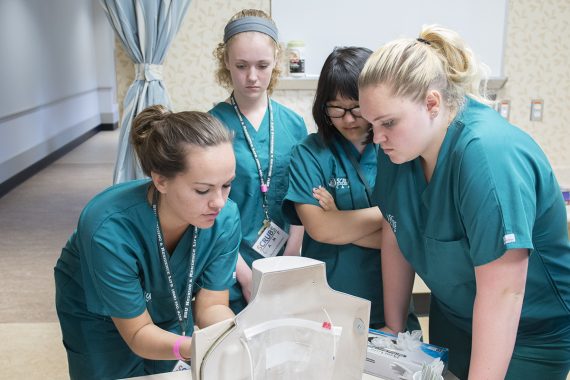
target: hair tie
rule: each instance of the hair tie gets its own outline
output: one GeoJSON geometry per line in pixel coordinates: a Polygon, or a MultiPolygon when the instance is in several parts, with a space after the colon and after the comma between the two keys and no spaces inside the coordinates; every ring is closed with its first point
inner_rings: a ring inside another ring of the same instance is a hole
{"type": "Polygon", "coordinates": [[[263,33],[271,37],[276,42],[278,42],[278,31],[274,23],[270,19],[254,16],[248,16],[234,20],[227,24],[224,31],[224,43],[226,43],[230,38],[239,33],[253,31],[263,33]]]}
{"type": "Polygon", "coordinates": [[[428,41],[422,38],[417,38],[416,40],[419,42],[423,43],[427,45],[431,45],[432,44],[428,41]]]}

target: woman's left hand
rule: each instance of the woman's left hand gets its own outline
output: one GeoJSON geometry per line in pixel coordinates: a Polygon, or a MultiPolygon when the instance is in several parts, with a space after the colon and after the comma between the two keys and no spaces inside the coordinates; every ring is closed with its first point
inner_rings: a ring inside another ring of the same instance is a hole
{"type": "Polygon", "coordinates": [[[320,186],[317,188],[313,188],[313,194],[314,198],[318,200],[321,207],[324,211],[339,211],[332,196],[324,187],[320,186]]]}

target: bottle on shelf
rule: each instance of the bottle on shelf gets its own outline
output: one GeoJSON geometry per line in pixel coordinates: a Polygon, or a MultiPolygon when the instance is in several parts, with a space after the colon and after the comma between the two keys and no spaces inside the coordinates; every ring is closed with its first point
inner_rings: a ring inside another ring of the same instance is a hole
{"type": "Polygon", "coordinates": [[[288,42],[287,46],[288,66],[288,74],[293,77],[306,77],[305,68],[305,43],[300,40],[294,40],[288,42]]]}

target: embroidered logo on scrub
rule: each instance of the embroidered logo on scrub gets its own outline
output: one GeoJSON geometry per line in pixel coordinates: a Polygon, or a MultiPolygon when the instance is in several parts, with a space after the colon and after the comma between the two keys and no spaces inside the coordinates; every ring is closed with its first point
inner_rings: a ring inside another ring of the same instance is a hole
{"type": "Polygon", "coordinates": [[[337,178],[331,177],[328,183],[329,187],[337,189],[341,189],[350,188],[350,185],[347,178],[345,177],[337,178]]]}
{"type": "Polygon", "coordinates": [[[387,214],[386,217],[386,219],[392,228],[393,232],[396,233],[397,229],[397,224],[396,220],[393,215],[389,214],[387,214]]]}
{"type": "Polygon", "coordinates": [[[513,233],[504,235],[503,240],[503,241],[505,245],[507,244],[516,242],[516,239],[515,234],[511,234],[513,233]]]}
{"type": "Polygon", "coordinates": [[[145,300],[147,303],[150,302],[152,297],[150,292],[146,292],[145,290],[144,294],[145,300]]]}

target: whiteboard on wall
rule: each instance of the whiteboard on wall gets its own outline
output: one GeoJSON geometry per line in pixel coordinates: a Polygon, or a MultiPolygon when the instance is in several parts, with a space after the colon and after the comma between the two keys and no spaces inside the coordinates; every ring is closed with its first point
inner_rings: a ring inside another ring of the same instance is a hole
{"type": "Polygon", "coordinates": [[[271,0],[271,14],[278,27],[280,40],[283,44],[293,40],[301,40],[305,41],[306,72],[308,76],[317,76],[328,54],[337,46],[362,46],[375,50],[393,39],[404,37],[417,38],[423,24],[438,24],[457,31],[467,42],[479,60],[489,66],[491,77],[502,77],[507,14],[507,0],[399,0],[395,1],[371,0],[271,0]]]}

